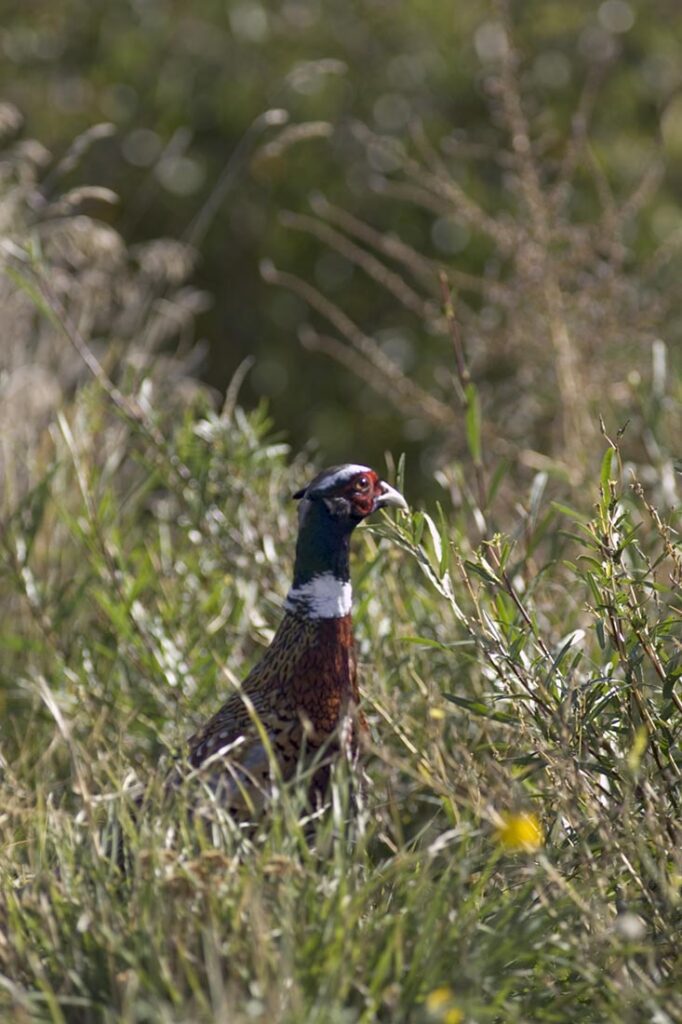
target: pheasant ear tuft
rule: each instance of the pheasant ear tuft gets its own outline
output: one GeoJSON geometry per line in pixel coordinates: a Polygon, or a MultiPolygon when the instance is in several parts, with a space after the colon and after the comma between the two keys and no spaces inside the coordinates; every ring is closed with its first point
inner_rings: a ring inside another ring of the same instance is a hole
{"type": "Polygon", "coordinates": [[[303,487],[292,495],[293,500],[297,500],[302,499],[305,495],[307,488],[303,487]]]}

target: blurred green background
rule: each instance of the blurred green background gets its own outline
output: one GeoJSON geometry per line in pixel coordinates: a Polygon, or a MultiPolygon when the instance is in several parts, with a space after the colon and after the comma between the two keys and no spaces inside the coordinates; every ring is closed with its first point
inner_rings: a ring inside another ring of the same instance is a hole
{"type": "Polygon", "coordinates": [[[297,447],[312,442],[322,461],[350,458],[382,463],[384,450],[408,450],[409,464],[429,475],[463,450],[450,343],[436,316],[415,315],[324,240],[282,224],[281,211],[311,214],[310,199],[319,193],[388,240],[397,237],[434,264],[416,291],[438,304],[436,265],[444,264],[459,290],[458,308],[468,353],[489,418],[514,447],[528,446],[531,466],[542,456],[563,458],[571,428],[558,443],[556,420],[573,386],[581,415],[593,426],[606,403],[615,402],[614,421],[633,415],[632,391],[649,372],[651,339],[662,333],[669,344],[679,338],[679,314],[660,298],[678,276],[668,263],[643,280],[640,271],[682,228],[678,198],[682,175],[682,7],[676,0],[528,1],[505,6],[436,0],[290,0],[268,3],[251,0],[119,0],[111,4],[86,0],[0,2],[0,94],[25,115],[24,137],[36,137],[59,158],[77,134],[98,121],[112,122],[117,132],[93,146],[57,186],[89,182],[110,187],[121,196],[120,207],[97,210],[132,244],[156,237],[187,238],[199,251],[193,280],[212,299],[195,321],[196,373],[221,392],[245,356],[256,357],[242,393],[248,405],[266,396],[278,425],[297,447]],[[564,189],[552,212],[558,275],[573,330],[574,362],[584,372],[566,386],[542,326],[548,311],[533,305],[532,272],[512,247],[504,253],[478,213],[470,219],[452,197],[420,185],[418,169],[404,170],[408,158],[452,182],[499,226],[528,223],[527,194],[496,70],[506,46],[503,19],[508,18],[519,56],[517,67],[541,187],[564,189]],[[401,372],[453,410],[452,424],[391,398],[391,380],[379,392],[364,376],[299,343],[301,324],[324,325],[298,294],[266,283],[258,269],[264,259],[310,283],[360,325],[401,372]],[[590,138],[562,186],[561,176],[583,119],[590,138]],[[287,111],[288,127],[257,120],[272,109],[287,111]],[[620,213],[641,186],[645,191],[631,219],[620,213]],[[508,285],[507,296],[495,297],[494,284],[508,285]]]}
{"type": "Polygon", "coordinates": [[[261,1021],[558,1022],[566,1005],[572,1024],[669,1022],[679,1008],[680,845],[673,832],[679,813],[680,550],[682,58],[681,0],[528,0],[473,4],[464,0],[233,0],[0,0],[0,1021],[261,1021]],[[287,496],[320,465],[342,459],[383,464],[407,452],[404,491],[416,514],[404,523],[375,522],[355,543],[356,627],[365,706],[373,733],[368,814],[347,828],[344,772],[334,784],[334,812],[310,833],[294,791],[283,786],[262,829],[208,831],[188,804],[162,809],[165,763],[269,644],[289,580],[295,510],[287,496]],[[99,823],[124,824],[134,870],[122,880],[99,823]],[[531,851],[501,838],[513,821],[531,826],[531,851]],[[250,357],[240,402],[270,405],[244,413],[229,382],[250,357]],[[151,799],[133,806],[132,769],[151,799]]]}

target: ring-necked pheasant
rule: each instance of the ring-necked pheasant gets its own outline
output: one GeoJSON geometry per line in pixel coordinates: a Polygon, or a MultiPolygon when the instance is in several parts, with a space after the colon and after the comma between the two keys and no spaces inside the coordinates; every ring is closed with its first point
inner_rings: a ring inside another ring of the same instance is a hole
{"type": "Polygon", "coordinates": [[[351,592],[349,561],[351,533],[362,520],[384,506],[408,509],[404,497],[367,466],[346,464],[326,469],[293,496],[299,500],[299,526],[293,583],[285,601],[285,615],[270,645],[240,688],[189,741],[189,765],[208,783],[222,805],[239,817],[261,808],[273,783],[271,761],[275,759],[283,779],[291,778],[300,764],[309,758],[316,763],[309,790],[312,805],[317,803],[326,790],[331,760],[341,752],[354,757],[360,735],[367,727],[359,707],[351,616],[351,592]]]}

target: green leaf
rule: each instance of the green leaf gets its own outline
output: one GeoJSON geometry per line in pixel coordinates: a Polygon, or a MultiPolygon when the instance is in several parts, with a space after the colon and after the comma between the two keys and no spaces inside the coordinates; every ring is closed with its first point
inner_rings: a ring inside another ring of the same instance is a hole
{"type": "Polygon", "coordinates": [[[568,638],[554,659],[544,680],[544,687],[548,686],[554,673],[561,663],[565,655],[573,645],[580,642],[584,637],[584,630],[575,630],[568,638]]]}
{"type": "Polygon", "coordinates": [[[450,566],[450,548],[449,525],[445,514],[440,502],[437,502],[438,521],[441,543],[441,554],[439,562],[439,572],[442,577],[448,570],[450,566]]]}
{"type": "Polygon", "coordinates": [[[460,697],[447,693],[443,695],[447,700],[463,708],[476,716],[483,717],[496,721],[506,723],[515,723],[519,720],[514,716],[504,712],[492,710],[482,702],[460,697]]]}
{"type": "Polygon", "coordinates": [[[498,463],[493,472],[486,499],[487,506],[490,506],[495,497],[502,482],[509,471],[510,465],[507,460],[503,460],[498,463]]]}
{"type": "Polygon", "coordinates": [[[589,521],[588,517],[569,506],[566,505],[558,501],[551,501],[551,507],[555,510],[570,519],[576,522],[584,525],[589,521]]]}
{"type": "Polygon", "coordinates": [[[467,560],[464,563],[465,568],[472,572],[491,584],[499,585],[499,581],[496,577],[476,563],[467,560]]]}
{"type": "Polygon", "coordinates": [[[438,649],[448,653],[455,647],[468,646],[474,646],[476,641],[467,639],[456,641],[444,642],[431,638],[416,635],[400,637],[399,639],[401,643],[408,643],[422,647],[426,647],[438,649]]]}
{"type": "Polygon", "coordinates": [[[399,457],[396,472],[396,488],[402,493],[404,493],[405,473],[405,467],[406,457],[404,451],[399,457]]]}
{"type": "Polygon", "coordinates": [[[609,482],[611,478],[611,472],[614,449],[609,447],[606,451],[602,460],[600,477],[601,489],[604,496],[608,498],[609,492],[609,482]]]}
{"type": "Polygon", "coordinates": [[[534,529],[539,515],[542,500],[548,480],[548,474],[544,471],[536,474],[532,483],[529,500],[530,523],[531,529],[534,529]]]}
{"type": "Polygon", "coordinates": [[[499,591],[495,596],[495,602],[498,622],[505,627],[509,627],[513,625],[518,615],[516,607],[510,597],[503,591],[499,591]]]}
{"type": "Polygon", "coordinates": [[[416,546],[420,546],[422,539],[425,525],[424,516],[424,512],[418,511],[414,513],[412,521],[413,535],[413,541],[416,546]]]}

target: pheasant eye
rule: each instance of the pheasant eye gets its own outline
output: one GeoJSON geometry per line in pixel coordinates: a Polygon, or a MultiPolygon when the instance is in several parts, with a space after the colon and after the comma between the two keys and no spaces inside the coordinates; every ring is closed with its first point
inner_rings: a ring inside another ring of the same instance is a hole
{"type": "Polygon", "coordinates": [[[362,492],[367,491],[369,487],[369,480],[367,476],[360,476],[355,482],[355,490],[362,492]]]}

